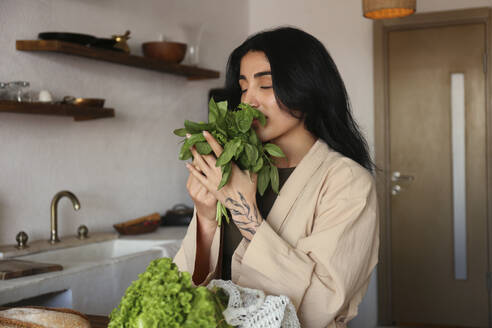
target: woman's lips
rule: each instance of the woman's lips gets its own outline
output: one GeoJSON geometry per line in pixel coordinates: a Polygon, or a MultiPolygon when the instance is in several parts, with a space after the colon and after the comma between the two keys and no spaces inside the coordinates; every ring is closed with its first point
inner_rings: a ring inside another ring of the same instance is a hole
{"type": "Polygon", "coordinates": [[[261,126],[260,122],[259,120],[255,118],[254,120],[253,118],[252,124],[254,127],[258,127],[261,126]]]}

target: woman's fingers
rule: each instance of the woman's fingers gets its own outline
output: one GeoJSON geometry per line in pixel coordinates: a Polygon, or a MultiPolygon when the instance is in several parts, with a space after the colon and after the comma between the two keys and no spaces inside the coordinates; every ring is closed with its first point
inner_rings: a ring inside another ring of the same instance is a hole
{"type": "MultiPolygon", "coordinates": [[[[187,163],[186,165],[190,173],[206,190],[205,194],[202,194],[202,196],[210,192],[210,196],[217,197],[216,195],[217,187],[222,177],[222,175],[220,167],[216,167],[216,157],[211,154],[209,155],[200,155],[194,146],[190,148],[194,159],[193,164],[187,163]]],[[[223,151],[222,147],[209,132],[203,130],[203,135],[217,157],[219,157],[223,151]]]]}
{"type": "Polygon", "coordinates": [[[186,186],[189,193],[192,198],[196,198],[200,191],[201,185],[191,173],[188,178],[187,184],[186,186]]]}
{"type": "Polygon", "coordinates": [[[218,158],[221,154],[223,150],[222,146],[218,143],[212,135],[207,131],[203,131],[203,134],[205,138],[211,147],[213,151],[217,157],[218,158]]]}
{"type": "Polygon", "coordinates": [[[201,155],[196,151],[195,147],[191,147],[191,149],[190,149],[193,155],[194,160],[193,161],[193,166],[198,170],[204,173],[205,173],[208,171],[209,167],[207,162],[203,159],[203,155],[201,155]]]}
{"type": "Polygon", "coordinates": [[[214,195],[210,193],[206,187],[190,172],[190,175],[188,176],[188,180],[186,184],[186,188],[188,192],[193,200],[194,201],[208,202],[213,200],[216,201],[214,195]]]}
{"type": "Polygon", "coordinates": [[[191,149],[190,149],[192,153],[194,158],[193,163],[194,167],[199,171],[200,171],[207,176],[209,176],[213,172],[210,170],[214,169],[217,175],[218,173],[221,177],[220,168],[216,168],[216,160],[215,156],[211,155],[200,155],[197,151],[195,147],[191,147],[191,149]]]}
{"type": "Polygon", "coordinates": [[[208,183],[207,177],[202,174],[192,165],[188,163],[187,162],[186,166],[192,175],[209,191],[211,191],[209,186],[208,183]]]}
{"type": "Polygon", "coordinates": [[[187,184],[187,189],[190,195],[195,202],[198,201],[198,202],[207,203],[214,201],[216,202],[215,198],[200,181],[197,180],[194,175],[190,173],[187,184]]]}
{"type": "MultiPolygon", "coordinates": [[[[203,131],[203,134],[206,140],[209,144],[211,146],[212,150],[216,156],[211,155],[203,155],[197,156],[198,152],[197,152],[195,147],[191,147],[190,149],[194,157],[193,164],[197,169],[203,171],[207,168],[202,165],[206,163],[209,168],[215,167],[216,157],[219,157],[223,150],[221,146],[215,139],[208,131],[203,131]],[[198,162],[197,157],[200,157],[198,162]]],[[[188,138],[192,135],[188,134],[185,136],[188,138]]]]}
{"type": "Polygon", "coordinates": [[[213,168],[217,166],[215,165],[217,160],[215,156],[210,154],[208,155],[202,155],[202,157],[208,165],[211,168],[213,168]]]}

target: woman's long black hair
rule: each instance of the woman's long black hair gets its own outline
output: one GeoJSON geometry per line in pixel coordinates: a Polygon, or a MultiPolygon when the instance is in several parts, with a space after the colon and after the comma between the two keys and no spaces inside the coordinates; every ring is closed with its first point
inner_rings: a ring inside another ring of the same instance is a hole
{"type": "Polygon", "coordinates": [[[283,27],[262,32],[249,37],[246,41],[233,51],[228,60],[226,76],[226,87],[230,105],[235,107],[240,103],[241,93],[239,84],[240,64],[242,57],[250,51],[260,51],[264,53],[270,63],[274,93],[281,108],[287,108],[292,115],[304,120],[305,128],[316,137],[321,138],[334,150],[352,159],[371,172],[374,166],[369,154],[367,143],[352,116],[348,96],[343,82],[334,62],[326,49],[320,41],[306,32],[290,27],[283,27]],[[293,110],[301,113],[301,117],[294,115],[293,110]]]}

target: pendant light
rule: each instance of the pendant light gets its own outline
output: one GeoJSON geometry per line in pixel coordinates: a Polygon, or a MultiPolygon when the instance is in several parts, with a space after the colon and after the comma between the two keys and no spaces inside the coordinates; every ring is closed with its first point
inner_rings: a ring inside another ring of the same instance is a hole
{"type": "Polygon", "coordinates": [[[363,0],[363,13],[364,17],[371,19],[382,19],[399,18],[411,15],[416,12],[416,0],[363,0]]]}

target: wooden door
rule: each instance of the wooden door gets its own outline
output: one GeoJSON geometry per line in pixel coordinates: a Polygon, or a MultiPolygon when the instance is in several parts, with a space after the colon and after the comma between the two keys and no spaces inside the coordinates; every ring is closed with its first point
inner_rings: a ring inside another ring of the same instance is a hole
{"type": "Polygon", "coordinates": [[[392,176],[391,217],[391,275],[393,317],[397,324],[413,324],[417,326],[436,325],[440,327],[488,327],[488,299],[486,283],[487,263],[487,249],[486,134],[485,75],[483,61],[485,50],[485,24],[466,24],[454,26],[391,31],[388,38],[388,49],[390,168],[392,176]]]}

